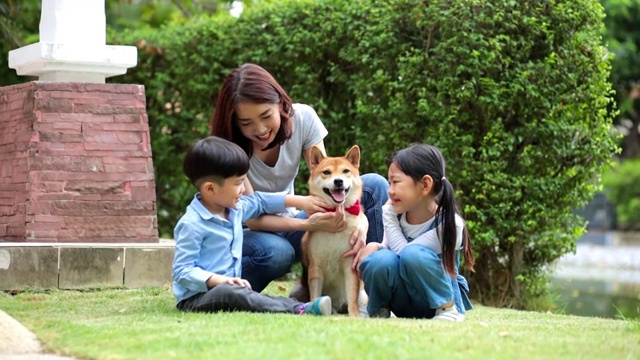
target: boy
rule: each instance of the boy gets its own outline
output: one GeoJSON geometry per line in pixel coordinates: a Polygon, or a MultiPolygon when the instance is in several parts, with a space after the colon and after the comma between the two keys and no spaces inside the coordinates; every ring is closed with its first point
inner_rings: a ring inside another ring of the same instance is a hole
{"type": "Polygon", "coordinates": [[[309,197],[260,193],[243,196],[245,178],[249,169],[249,158],[239,146],[221,138],[211,136],[195,142],[186,155],[183,166],[184,173],[199,190],[174,229],[176,243],[173,267],[173,292],[177,300],[177,308],[182,311],[199,312],[234,311],[267,312],[321,315],[331,315],[331,300],[327,295],[309,303],[303,303],[291,298],[264,295],[252,290],[247,280],[241,278],[243,230],[242,223],[265,213],[284,212],[286,207],[303,207],[309,197]]]}

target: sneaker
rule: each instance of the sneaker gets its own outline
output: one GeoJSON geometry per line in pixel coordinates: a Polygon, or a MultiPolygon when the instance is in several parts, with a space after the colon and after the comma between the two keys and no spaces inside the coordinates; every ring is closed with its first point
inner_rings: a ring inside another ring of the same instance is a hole
{"type": "Polygon", "coordinates": [[[360,290],[358,298],[358,308],[360,315],[361,318],[368,318],[369,316],[367,309],[368,301],[368,297],[365,291],[364,290],[360,290]]]}
{"type": "Polygon", "coordinates": [[[449,321],[460,322],[464,321],[465,315],[459,313],[455,305],[451,306],[451,307],[443,309],[441,308],[436,310],[436,314],[433,319],[436,320],[445,320],[449,321]]]}
{"type": "Polygon", "coordinates": [[[316,299],[315,301],[302,304],[298,309],[298,313],[301,315],[306,315],[327,316],[331,315],[332,311],[332,304],[330,296],[323,296],[316,299]]]}
{"type": "Polygon", "coordinates": [[[382,307],[378,312],[374,313],[369,313],[369,317],[372,318],[390,318],[391,314],[390,309],[382,307]]]}

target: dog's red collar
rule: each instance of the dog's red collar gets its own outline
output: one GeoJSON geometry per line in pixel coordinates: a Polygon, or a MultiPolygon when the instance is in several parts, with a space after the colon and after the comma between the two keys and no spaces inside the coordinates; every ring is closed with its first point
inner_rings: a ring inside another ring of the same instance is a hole
{"type": "MultiPolygon", "coordinates": [[[[346,209],[344,210],[353,215],[359,215],[361,210],[360,200],[357,200],[352,206],[345,208],[346,209]]],[[[328,211],[326,212],[335,212],[336,210],[336,208],[328,209],[330,208],[324,208],[328,211]]]]}

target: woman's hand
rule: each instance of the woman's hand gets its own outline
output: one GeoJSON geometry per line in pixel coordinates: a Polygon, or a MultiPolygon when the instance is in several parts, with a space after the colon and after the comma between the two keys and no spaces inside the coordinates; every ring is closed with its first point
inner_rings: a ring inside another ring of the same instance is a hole
{"type": "Polygon", "coordinates": [[[358,257],[358,252],[365,247],[366,243],[366,237],[368,230],[369,225],[368,220],[365,216],[362,216],[361,220],[356,228],[352,233],[349,241],[352,246],[353,247],[342,255],[344,257],[348,257],[353,256],[354,258],[351,266],[354,271],[356,268],[356,261],[358,257]]]}
{"type": "Polygon", "coordinates": [[[361,278],[361,274],[359,268],[362,261],[367,257],[373,253],[379,250],[380,250],[380,244],[375,242],[373,242],[368,244],[360,251],[359,251],[354,260],[355,262],[355,270],[360,278],[361,278]]]}

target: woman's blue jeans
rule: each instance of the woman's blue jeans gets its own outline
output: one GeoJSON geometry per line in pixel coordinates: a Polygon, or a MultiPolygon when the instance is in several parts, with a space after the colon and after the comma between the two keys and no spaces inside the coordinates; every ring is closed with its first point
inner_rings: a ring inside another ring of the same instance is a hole
{"type": "MultiPolygon", "coordinates": [[[[407,245],[398,255],[387,249],[378,250],[367,257],[360,264],[360,269],[364,283],[365,290],[369,296],[368,310],[369,314],[378,314],[381,308],[390,309],[397,317],[412,318],[431,318],[435,316],[435,310],[444,304],[453,300],[459,312],[463,314],[471,306],[462,300],[461,287],[467,287],[465,279],[459,275],[455,279],[445,272],[440,256],[423,245],[407,245]]],[[[456,273],[458,268],[458,253],[456,253],[456,273]]]]}
{"type": "MultiPolygon", "coordinates": [[[[244,232],[242,266],[242,277],[249,281],[254,291],[260,292],[273,280],[280,278],[289,272],[292,264],[301,259],[301,240],[305,232],[301,231],[273,233],[254,231],[245,228],[244,232]]],[[[383,177],[374,173],[362,175],[363,187],[363,192],[361,200],[361,205],[369,223],[369,227],[367,235],[367,242],[381,242],[383,237],[382,211],[381,207],[388,201],[388,181],[383,177]]],[[[300,212],[296,217],[301,218],[308,217],[304,212],[300,212]]]]}

